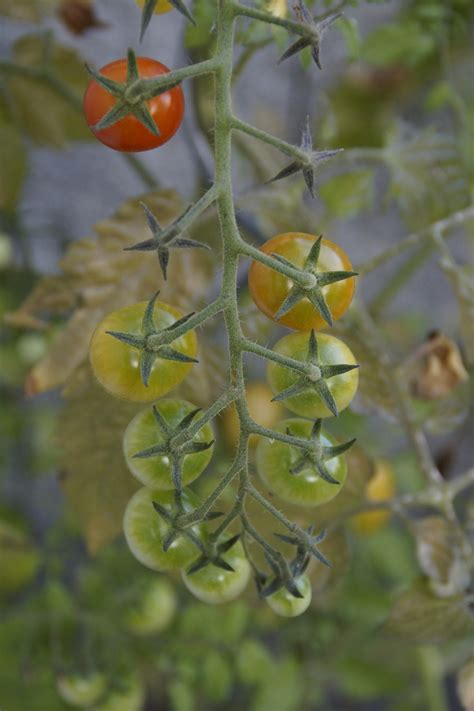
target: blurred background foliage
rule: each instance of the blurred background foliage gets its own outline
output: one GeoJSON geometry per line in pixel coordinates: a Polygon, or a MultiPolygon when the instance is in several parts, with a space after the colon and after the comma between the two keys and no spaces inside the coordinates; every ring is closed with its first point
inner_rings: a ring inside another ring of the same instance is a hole
{"type": "MultiPolygon", "coordinates": [[[[211,253],[181,251],[171,262],[169,281],[163,285],[154,259],[140,253],[124,254],[123,247],[147,238],[146,221],[138,203],[143,196],[166,225],[209,181],[209,148],[212,144],[212,84],[204,77],[186,88],[193,118],[181,171],[194,164],[193,188],[188,194],[142,159],[124,158],[137,180],[109,216],[103,213],[85,240],[49,224],[53,268],[41,268],[34,220],[50,219],[46,211],[25,220],[25,195],[32,180],[42,178],[30,168],[39,150],[49,159],[75,146],[85,151],[89,138],[79,107],[87,78],[83,61],[93,44],[115,37],[122,12],[131,12],[132,0],[111,4],[103,0],[0,0],[2,25],[15,36],[0,59],[0,345],[0,565],[0,708],[4,711],[54,711],[69,708],[70,687],[77,675],[93,680],[108,698],[93,709],[191,709],[443,711],[474,708],[473,625],[474,587],[459,538],[459,529],[432,505],[406,507],[396,519],[386,511],[362,511],[365,503],[418,494],[427,485],[404,427],[424,428],[444,478],[454,481],[472,464],[472,368],[474,363],[472,266],[474,153],[473,0],[413,0],[386,3],[357,0],[308,3],[318,15],[343,7],[345,14],[325,38],[324,72],[310,81],[325,81],[316,109],[308,96],[291,111],[291,91],[282,96],[274,74],[273,94],[282,109],[280,117],[260,100],[244,107],[261,127],[296,137],[306,111],[310,110],[319,147],[345,147],[344,153],[319,173],[317,203],[308,203],[299,178],[269,186],[264,182],[282,167],[276,152],[241,134],[235,140],[236,200],[242,233],[257,243],[278,232],[293,230],[341,235],[363,276],[359,292],[368,308],[356,306],[338,329],[361,363],[361,388],[355,406],[333,425],[333,434],[358,436],[358,447],[350,456],[350,478],[339,497],[314,511],[291,510],[295,519],[330,531],[321,548],[334,564],[330,570],[315,562],[310,570],[315,594],[310,611],[300,619],[281,621],[249,590],[243,600],[218,609],[192,601],[178,580],[149,573],[135,562],[120,536],[123,508],[136,486],[121,457],[121,433],[138,408],[113,400],[95,384],[86,359],[90,334],[102,315],[127,303],[147,298],[159,282],[163,298],[186,310],[202,307],[217,291],[220,247],[216,217],[210,209],[193,228],[191,236],[212,245],[211,253]]],[[[204,407],[220,392],[226,376],[223,335],[216,323],[202,331],[200,364],[177,392],[204,407]]],[[[272,62],[287,44],[286,32],[243,22],[239,29],[235,84],[252,82],[251,62],[272,62]]],[[[207,57],[213,46],[213,2],[193,0],[196,29],[174,21],[188,59],[207,57]]],[[[218,450],[197,491],[204,496],[227,467],[235,445],[235,417],[228,411],[218,420],[218,450]]],[[[249,395],[256,420],[270,427],[279,416],[266,403],[261,364],[248,359],[249,395]]],[[[246,333],[262,342],[274,342],[278,334],[249,301],[242,268],[241,311],[246,333]]],[[[455,500],[455,520],[474,544],[473,485],[455,500]]],[[[316,70],[304,55],[290,70],[300,92],[316,70]]],[[[90,191],[102,191],[91,177],[73,197],[79,212],[90,191]]],[[[261,528],[275,525],[262,516],[261,528]]]]}

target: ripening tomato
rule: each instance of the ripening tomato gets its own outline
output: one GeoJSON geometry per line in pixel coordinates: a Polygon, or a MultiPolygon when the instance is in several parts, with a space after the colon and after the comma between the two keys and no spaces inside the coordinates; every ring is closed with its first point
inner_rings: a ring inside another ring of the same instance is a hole
{"type": "MultiPolygon", "coordinates": [[[[129,547],[134,556],[144,565],[156,571],[161,572],[179,569],[189,565],[199,556],[199,550],[190,539],[182,535],[175,539],[167,551],[163,551],[163,545],[169,532],[169,526],[166,521],[154,508],[153,501],[172,511],[174,504],[175,492],[154,490],[144,486],[136,492],[128,503],[124,516],[124,533],[129,547]]],[[[194,509],[191,493],[183,493],[184,510],[188,512],[194,509]]],[[[201,536],[201,528],[197,526],[192,529],[196,536],[201,536]]]]}
{"type": "Polygon", "coordinates": [[[284,587],[280,588],[277,592],[265,599],[267,603],[277,615],[285,617],[295,617],[305,612],[311,603],[312,595],[311,581],[305,573],[295,579],[296,586],[303,597],[297,598],[284,587]]]}
{"type": "Polygon", "coordinates": [[[239,596],[247,586],[251,572],[251,568],[246,556],[241,542],[237,541],[229,550],[222,555],[224,559],[235,571],[228,571],[214,565],[210,564],[194,573],[182,572],[183,581],[190,592],[197,598],[203,602],[211,604],[222,604],[233,600],[239,596]]]}
{"type": "MultiPolygon", "coordinates": [[[[317,392],[309,386],[307,390],[283,401],[284,405],[295,414],[312,419],[330,417],[332,414],[317,392]]],[[[317,335],[318,357],[321,365],[333,365],[342,364],[353,365],[357,362],[352,352],[344,342],[337,338],[327,334],[321,333],[317,335]]],[[[354,369],[347,372],[327,379],[326,383],[333,397],[339,412],[343,410],[349,405],[356,393],[358,385],[358,370],[354,369]]],[[[274,348],[276,352],[299,361],[306,362],[308,352],[308,335],[302,332],[289,334],[278,341],[274,348]]],[[[295,384],[301,376],[298,372],[289,369],[274,362],[270,361],[268,365],[267,374],[269,383],[275,395],[295,384]]]]}
{"type": "MultiPolygon", "coordinates": [[[[173,361],[157,357],[154,362],[147,387],[143,384],[140,372],[140,351],[110,335],[108,331],[129,333],[141,336],[142,321],[148,302],[140,302],[109,313],[97,327],[92,337],[90,347],[90,361],[95,375],[104,388],[117,397],[131,401],[144,402],[155,400],[168,392],[185,378],[191,367],[191,363],[173,361]]],[[[155,304],[153,316],[156,329],[161,330],[166,328],[183,316],[180,311],[158,300],[155,304]]],[[[193,330],[172,342],[172,348],[194,358],[197,351],[197,339],[193,330]]]]}
{"type": "MultiPolygon", "coordinates": [[[[309,461],[305,467],[297,473],[290,472],[302,459],[303,454],[302,450],[279,441],[262,438],[257,448],[257,470],[261,478],[271,491],[287,502],[300,506],[313,507],[333,499],[341,490],[345,482],[347,474],[347,467],[344,455],[340,455],[324,462],[325,471],[339,483],[331,483],[322,477],[315,464],[309,461]]],[[[295,418],[282,421],[275,429],[278,432],[285,433],[289,431],[291,435],[309,440],[313,425],[310,421],[295,418]]],[[[321,433],[319,440],[322,447],[331,447],[337,444],[334,438],[325,433],[321,433]]]]}
{"type": "MultiPolygon", "coordinates": [[[[112,149],[124,152],[138,152],[153,149],[169,141],[180,127],[184,113],[184,96],[180,86],[176,86],[149,100],[147,106],[160,135],[155,135],[131,113],[107,128],[95,131],[95,126],[116,104],[117,98],[100,85],[96,80],[92,79],[87,88],[84,97],[84,111],[87,124],[98,140],[112,149]]],[[[137,57],[138,71],[140,78],[154,78],[170,72],[168,67],[156,60],[144,57],[137,57]]],[[[101,67],[100,74],[116,82],[124,84],[127,77],[127,59],[123,58],[101,67]]]]}
{"type": "Polygon", "coordinates": [[[176,597],[172,585],[165,579],[148,580],[144,588],[140,592],[138,600],[134,601],[125,616],[125,623],[127,628],[136,635],[143,636],[155,634],[167,628],[171,623],[176,612],[176,597]]]}
{"type": "Polygon", "coordinates": [[[96,672],[88,675],[78,674],[66,675],[62,675],[57,678],[56,686],[58,693],[63,700],[69,704],[79,707],[89,707],[100,699],[104,695],[107,685],[106,679],[104,675],[96,672]]]}
{"type": "MultiPolygon", "coordinates": [[[[166,0],[158,0],[158,1],[154,9],[154,14],[164,14],[169,12],[173,10],[173,6],[166,0]]],[[[142,9],[145,3],[145,0],[136,0],[137,3],[142,9]]]]}
{"type": "MultiPolygon", "coordinates": [[[[395,493],[395,482],[393,472],[389,462],[381,459],[376,462],[375,469],[373,474],[367,483],[365,490],[365,497],[370,502],[382,502],[392,499],[395,493]]],[[[360,534],[370,534],[376,531],[385,525],[390,518],[390,512],[383,509],[360,513],[354,516],[351,522],[355,530],[360,534]]]]}
{"type": "MultiPolygon", "coordinates": [[[[123,442],[125,458],[128,466],[133,475],[144,485],[157,489],[174,489],[171,460],[167,454],[159,454],[138,459],[135,455],[165,442],[165,436],[158,425],[153,408],[147,408],[136,415],[126,429],[123,442]]],[[[158,412],[164,419],[169,427],[173,429],[190,413],[196,409],[194,405],[184,400],[163,399],[158,402],[155,407],[158,412]]],[[[189,484],[199,476],[209,463],[212,456],[213,446],[204,450],[185,455],[182,467],[182,482],[184,486],[189,484]]],[[[201,444],[211,442],[213,438],[212,426],[208,423],[193,437],[192,442],[201,444]]]]}
{"type": "MultiPolygon", "coordinates": [[[[271,401],[273,396],[272,392],[268,385],[262,382],[251,382],[246,385],[246,396],[249,413],[252,419],[258,424],[264,427],[271,428],[281,417],[283,413],[283,408],[280,403],[271,401]]],[[[235,447],[239,441],[240,433],[240,423],[235,405],[231,405],[224,412],[222,418],[225,438],[231,447],[235,447]]],[[[248,438],[250,447],[255,447],[260,439],[260,435],[252,435],[248,438]]]]}
{"type": "MultiPolygon", "coordinates": [[[[257,261],[253,261],[249,271],[249,288],[254,302],[265,315],[274,320],[276,315],[293,286],[293,282],[286,276],[257,261]]],[[[303,268],[311,250],[318,238],[314,235],[294,232],[276,235],[261,247],[263,253],[280,255],[297,268],[303,268]]],[[[305,297],[297,303],[283,316],[277,322],[290,328],[305,331],[321,329],[327,325],[319,310],[305,297]]],[[[353,298],[355,287],[354,276],[322,287],[322,292],[334,321],[339,319],[349,307],[353,298]]],[[[352,271],[352,266],[347,255],[339,246],[328,240],[323,239],[317,265],[309,271],[315,274],[322,272],[352,271]]]]}

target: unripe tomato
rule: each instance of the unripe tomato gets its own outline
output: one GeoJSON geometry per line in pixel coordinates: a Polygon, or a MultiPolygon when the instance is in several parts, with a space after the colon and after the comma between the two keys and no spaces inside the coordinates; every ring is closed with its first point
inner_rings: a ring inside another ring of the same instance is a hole
{"type": "MultiPolygon", "coordinates": [[[[250,416],[257,424],[270,429],[281,417],[284,409],[281,403],[271,402],[273,394],[269,386],[264,383],[256,381],[246,384],[246,397],[250,416]]],[[[234,404],[226,409],[223,415],[223,421],[224,433],[226,440],[231,447],[235,447],[239,440],[240,430],[239,418],[234,404]]],[[[254,448],[260,439],[260,435],[251,435],[249,439],[249,445],[254,448]]]]}
{"type": "Polygon", "coordinates": [[[197,598],[203,602],[213,604],[222,604],[235,599],[243,592],[248,583],[251,572],[251,568],[244,551],[242,544],[238,541],[222,556],[226,562],[230,564],[234,570],[233,572],[225,570],[210,564],[194,573],[190,574],[184,571],[182,573],[183,581],[190,592],[197,598]]]}
{"type": "Polygon", "coordinates": [[[93,711],[142,711],[145,700],[145,690],[144,685],[140,678],[136,676],[128,676],[124,678],[122,677],[115,681],[117,688],[113,689],[107,696],[103,702],[93,707],[93,711]]]}
{"type": "Polygon", "coordinates": [[[127,612],[125,619],[126,627],[135,634],[141,636],[153,635],[167,628],[171,623],[176,611],[176,598],[173,587],[166,579],[158,579],[156,580],[150,580],[140,595],[138,600],[127,612]]]}
{"type": "Polygon", "coordinates": [[[1,563],[0,586],[0,598],[4,596],[11,596],[31,584],[41,564],[41,556],[29,537],[17,526],[7,521],[0,520],[0,557],[1,563]]]}
{"type": "Polygon", "coordinates": [[[286,17],[288,13],[288,9],[287,0],[267,0],[266,10],[277,17],[286,17]]]}
{"type": "MultiPolygon", "coordinates": [[[[347,467],[344,454],[324,462],[326,470],[338,483],[331,483],[323,479],[314,464],[309,463],[303,470],[296,474],[292,474],[290,470],[302,459],[302,450],[279,441],[262,438],[257,448],[257,470],[261,478],[271,491],[287,502],[295,505],[309,507],[317,506],[334,498],[341,490],[345,482],[347,474],[347,467]]],[[[296,418],[284,420],[275,428],[277,432],[286,433],[288,429],[292,435],[305,439],[309,439],[313,425],[310,421],[296,418]]],[[[320,440],[321,446],[333,446],[337,444],[333,437],[321,432],[320,440]]]]}
{"type": "Polygon", "coordinates": [[[277,592],[265,599],[267,603],[277,615],[285,617],[295,617],[305,612],[311,603],[312,595],[311,583],[307,575],[304,574],[295,579],[295,583],[299,591],[304,596],[301,598],[295,597],[284,587],[280,588],[277,592]]]}
{"type": "MultiPolygon", "coordinates": [[[[162,145],[171,139],[180,126],[184,115],[184,96],[180,85],[172,88],[147,101],[147,106],[160,134],[156,136],[131,113],[107,128],[98,131],[93,127],[117,104],[117,98],[100,85],[96,80],[92,79],[87,88],[84,97],[84,112],[87,124],[98,140],[112,149],[125,152],[138,152],[153,149],[162,145]]],[[[153,78],[171,72],[167,66],[156,60],[144,57],[137,57],[138,71],[140,78],[153,78]]],[[[124,84],[127,77],[127,58],[123,58],[101,67],[100,74],[112,80],[124,84]]]]}
{"type": "MultiPolygon", "coordinates": [[[[175,539],[167,551],[163,551],[163,545],[169,532],[169,526],[162,516],[154,509],[153,502],[157,502],[172,512],[176,492],[153,490],[145,486],[137,491],[128,503],[124,516],[124,533],[129,547],[134,556],[144,565],[156,571],[161,572],[179,569],[189,565],[199,556],[199,549],[186,537],[181,535],[175,539]]],[[[194,509],[190,495],[183,493],[184,510],[188,512],[194,509]]],[[[200,529],[197,525],[193,530],[196,535],[200,535],[200,529]]]]}
{"type": "Polygon", "coordinates": [[[89,707],[100,699],[105,693],[107,684],[104,676],[99,673],[93,673],[87,676],[78,674],[70,675],[62,675],[58,677],[56,684],[58,693],[64,701],[74,706],[84,708],[89,707]]]}
{"type": "MultiPolygon", "coordinates": [[[[172,478],[172,468],[169,456],[161,454],[145,458],[133,458],[137,453],[163,443],[164,437],[157,424],[152,408],[147,408],[136,415],[126,429],[123,442],[124,452],[128,467],[134,476],[143,484],[152,488],[165,490],[174,489],[174,484],[172,478]]],[[[156,408],[171,428],[176,427],[186,415],[196,409],[194,405],[184,400],[163,399],[156,404],[156,408]]],[[[188,454],[184,457],[182,472],[182,484],[187,485],[196,479],[207,466],[212,456],[213,446],[203,451],[188,454]]],[[[211,425],[207,422],[193,438],[193,442],[205,443],[213,441],[213,433],[211,425]]]]}
{"type": "MultiPolygon", "coordinates": [[[[356,360],[352,352],[344,342],[333,336],[322,333],[317,336],[319,362],[323,365],[355,364],[356,360]]],[[[308,388],[308,390],[284,400],[284,406],[296,414],[314,419],[330,417],[332,414],[322,400],[319,394],[308,388]]],[[[347,372],[327,379],[326,383],[335,401],[338,410],[342,411],[349,405],[356,393],[358,385],[358,369],[347,372]]],[[[278,353],[303,362],[307,361],[308,343],[308,335],[304,333],[290,333],[275,344],[274,350],[278,353]]],[[[268,365],[267,374],[270,385],[275,395],[294,385],[299,378],[300,374],[274,362],[270,361],[268,365]]]]}
{"type": "MultiPolygon", "coordinates": [[[[140,351],[124,343],[109,335],[108,331],[123,332],[140,335],[147,302],[140,302],[109,313],[97,327],[92,336],[90,347],[90,361],[95,375],[103,387],[118,398],[141,402],[153,401],[165,394],[182,381],[190,370],[192,364],[156,358],[151,371],[148,387],[143,384],[140,372],[140,351]]],[[[157,301],[154,308],[154,322],[157,330],[166,328],[182,317],[182,313],[173,307],[157,301]]],[[[192,357],[197,354],[197,339],[194,331],[190,331],[172,343],[173,349],[192,357]]]]}
{"type": "MultiPolygon", "coordinates": [[[[277,313],[288,295],[293,283],[289,278],[257,261],[253,261],[249,271],[249,288],[254,302],[265,315],[274,320],[277,313]]],[[[311,249],[318,238],[314,235],[302,233],[284,233],[273,237],[259,249],[266,254],[276,254],[282,256],[297,268],[303,268],[311,249]]],[[[307,331],[321,329],[327,325],[321,314],[308,299],[304,298],[289,310],[282,318],[278,319],[278,323],[297,330],[307,331]]],[[[345,312],[351,303],[355,288],[355,278],[351,277],[322,287],[322,292],[325,298],[333,319],[337,321],[345,312]]],[[[352,265],[347,255],[339,246],[328,240],[323,239],[319,259],[314,272],[345,271],[352,271],[352,265]]]]}
{"type": "MultiPolygon", "coordinates": [[[[154,10],[154,14],[164,14],[169,12],[174,9],[172,5],[166,0],[158,0],[154,10]]],[[[136,0],[136,2],[142,9],[145,3],[145,0],[136,0]]]]}
{"type": "MultiPolygon", "coordinates": [[[[381,459],[376,462],[375,470],[368,482],[365,489],[365,495],[367,500],[371,502],[386,501],[392,499],[395,493],[395,481],[392,469],[389,462],[381,459]]],[[[386,510],[369,511],[358,514],[352,518],[352,524],[355,530],[360,534],[370,534],[376,531],[385,525],[390,518],[390,512],[386,510]]]]}

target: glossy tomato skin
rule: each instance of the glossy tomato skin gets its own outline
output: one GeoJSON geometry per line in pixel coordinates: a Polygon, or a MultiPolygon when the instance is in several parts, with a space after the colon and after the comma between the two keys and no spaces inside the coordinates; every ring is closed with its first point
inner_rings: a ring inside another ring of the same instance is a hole
{"type": "Polygon", "coordinates": [[[250,565],[245,555],[242,545],[239,540],[230,550],[223,554],[223,558],[234,568],[234,572],[224,570],[211,564],[190,575],[186,572],[182,572],[183,581],[190,592],[200,601],[211,604],[222,604],[233,600],[239,596],[247,586],[251,572],[250,565]]]}
{"type": "MultiPolygon", "coordinates": [[[[287,277],[254,260],[249,271],[249,288],[254,302],[265,315],[274,320],[277,312],[286,298],[293,283],[287,277]]],[[[311,249],[318,238],[314,235],[294,232],[279,234],[268,241],[260,248],[263,253],[280,255],[299,268],[303,267],[311,249]]],[[[327,326],[322,316],[308,299],[303,299],[277,322],[292,329],[305,331],[321,329],[327,326]]],[[[340,319],[351,303],[355,288],[355,279],[352,277],[327,286],[322,289],[330,311],[334,320],[340,319]]],[[[352,265],[346,253],[335,243],[323,239],[316,272],[335,271],[352,271],[352,265]]]]}
{"type": "MultiPolygon", "coordinates": [[[[112,149],[124,152],[140,152],[156,148],[170,140],[179,128],[183,118],[185,105],[183,92],[179,85],[149,100],[147,105],[158,129],[160,135],[153,135],[134,115],[130,114],[106,129],[97,131],[93,128],[116,103],[117,99],[93,79],[89,84],[85,92],[83,106],[87,123],[98,140],[112,149]]],[[[136,57],[140,78],[152,78],[171,72],[168,67],[156,60],[144,57],[136,57]]],[[[100,71],[101,75],[123,84],[127,79],[127,60],[123,58],[106,65],[100,71]]]]}
{"type": "MultiPolygon", "coordinates": [[[[90,361],[95,375],[103,387],[116,397],[137,402],[152,402],[168,392],[185,378],[193,364],[156,358],[151,373],[148,386],[144,385],[141,378],[139,366],[140,351],[112,337],[107,331],[125,332],[141,335],[142,322],[147,302],[140,302],[109,313],[97,327],[92,336],[90,347],[90,361]]],[[[155,305],[153,317],[156,329],[165,329],[181,317],[182,313],[173,307],[157,301],[155,305]]],[[[197,354],[197,339],[194,331],[190,331],[171,343],[174,349],[192,357],[197,354]]]]}
{"type": "MultiPolygon", "coordinates": [[[[299,473],[295,475],[290,473],[290,469],[301,459],[301,450],[279,441],[274,440],[262,439],[257,448],[257,470],[262,480],[272,492],[288,503],[305,507],[313,507],[327,502],[335,497],[341,490],[345,482],[347,474],[347,467],[344,455],[334,458],[325,462],[325,466],[328,472],[339,484],[334,484],[322,479],[315,467],[310,464],[299,473]]],[[[275,429],[277,432],[286,433],[288,428],[292,435],[305,439],[309,439],[313,425],[311,421],[295,418],[282,421],[275,429]]],[[[333,446],[338,443],[330,436],[322,432],[320,438],[321,446],[333,446]]]]}
{"type": "MultiPolygon", "coordinates": [[[[199,556],[199,550],[187,537],[179,536],[165,553],[163,549],[163,544],[169,532],[169,527],[164,518],[157,513],[152,505],[154,501],[173,511],[175,492],[155,490],[145,487],[137,491],[129,501],[124,516],[124,533],[129,547],[134,556],[144,565],[156,571],[161,572],[180,569],[189,565],[199,556]]],[[[185,511],[192,511],[195,506],[191,495],[183,494],[183,502],[185,511]]],[[[201,535],[201,528],[197,526],[192,530],[197,536],[201,535]]]]}
{"type": "MultiPolygon", "coordinates": [[[[284,408],[280,402],[272,402],[273,393],[266,383],[256,381],[250,382],[246,385],[246,396],[249,413],[252,419],[258,424],[263,427],[270,428],[277,423],[282,416],[284,408]]],[[[222,421],[225,439],[233,450],[238,444],[240,436],[240,424],[239,419],[235,405],[231,405],[224,412],[222,416],[222,421]]],[[[249,438],[249,448],[254,449],[260,439],[259,435],[252,434],[249,438]]]]}
{"type": "Polygon", "coordinates": [[[301,598],[294,597],[285,587],[281,588],[274,594],[266,598],[266,602],[277,615],[290,618],[303,614],[308,608],[311,602],[312,596],[312,592],[311,583],[307,575],[304,574],[295,579],[295,583],[299,591],[304,596],[301,598]]]}
{"type": "MultiPolygon", "coordinates": [[[[164,435],[160,432],[151,406],[136,415],[126,429],[123,442],[125,459],[131,472],[142,484],[153,488],[167,490],[174,489],[171,461],[167,455],[158,455],[146,458],[134,458],[134,454],[164,442],[164,435]]],[[[184,417],[196,409],[194,405],[184,400],[170,399],[162,399],[155,406],[170,426],[174,429],[184,417]]],[[[203,471],[209,463],[212,457],[213,447],[203,451],[186,455],[183,462],[182,477],[182,484],[186,486],[196,479],[203,471]]],[[[211,425],[207,423],[193,438],[193,442],[208,443],[214,439],[211,425]]]]}
{"type": "MultiPolygon", "coordinates": [[[[321,333],[317,337],[319,362],[324,365],[343,364],[357,364],[352,352],[344,342],[333,336],[321,333]]],[[[285,400],[283,404],[291,411],[298,415],[312,419],[330,417],[332,414],[316,392],[309,390],[285,400]]],[[[340,412],[349,405],[356,393],[358,385],[358,370],[354,369],[346,373],[329,378],[326,382],[340,412]]],[[[289,334],[278,341],[273,350],[281,354],[297,360],[306,361],[308,349],[308,334],[303,332],[289,334]]],[[[269,362],[267,373],[268,381],[275,395],[281,392],[295,383],[300,377],[298,373],[273,362],[269,362]]]]}
{"type": "MultiPolygon", "coordinates": [[[[158,0],[158,1],[154,9],[154,14],[160,15],[161,14],[165,14],[169,12],[174,9],[172,5],[166,0],[158,0]]],[[[136,0],[137,4],[142,8],[144,7],[145,0],[136,0]]]]}

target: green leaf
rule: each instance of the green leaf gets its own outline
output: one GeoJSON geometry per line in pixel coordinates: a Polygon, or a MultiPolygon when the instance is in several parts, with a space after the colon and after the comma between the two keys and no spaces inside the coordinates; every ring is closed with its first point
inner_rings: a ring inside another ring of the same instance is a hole
{"type": "Polygon", "coordinates": [[[14,212],[18,202],[27,172],[27,157],[25,147],[20,134],[15,125],[0,121],[0,210],[6,212],[14,212]]]}
{"type": "MultiPolygon", "coordinates": [[[[67,141],[92,139],[81,110],[82,96],[88,82],[88,77],[83,65],[83,60],[75,51],[69,48],[53,44],[50,50],[51,71],[55,73],[64,87],[70,99],[65,98],[43,80],[12,74],[5,78],[5,82],[11,102],[11,109],[18,126],[34,143],[56,147],[62,147],[67,141]]],[[[42,63],[45,49],[43,36],[23,36],[14,44],[12,61],[26,67],[37,69],[42,63]]]]}
{"type": "Polygon", "coordinates": [[[474,632],[474,617],[469,611],[467,602],[462,595],[441,598],[434,595],[426,581],[419,581],[397,599],[383,628],[384,633],[418,643],[441,642],[459,638],[470,637],[474,632]]]}
{"type": "Polygon", "coordinates": [[[126,467],[122,452],[122,439],[125,428],[140,408],[135,405],[117,400],[108,395],[95,380],[86,364],[77,371],[65,392],[66,404],[58,423],[58,439],[63,449],[60,466],[62,486],[68,501],[80,522],[89,552],[95,553],[121,533],[123,515],[127,502],[138,486],[126,467]]]}
{"type": "Polygon", "coordinates": [[[348,217],[355,214],[368,207],[372,204],[374,196],[374,173],[370,170],[359,170],[341,174],[334,177],[322,184],[319,189],[319,193],[330,213],[335,217],[348,217]]]}

